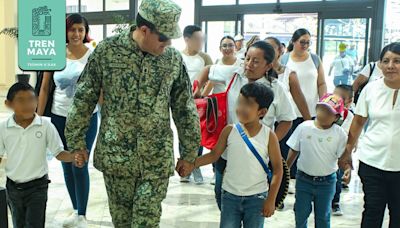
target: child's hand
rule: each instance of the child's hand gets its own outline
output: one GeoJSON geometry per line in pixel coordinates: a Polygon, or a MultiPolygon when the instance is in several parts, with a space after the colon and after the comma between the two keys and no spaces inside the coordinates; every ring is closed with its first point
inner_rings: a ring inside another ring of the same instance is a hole
{"type": "Polygon", "coordinates": [[[274,200],[269,200],[271,199],[267,198],[264,203],[263,208],[263,209],[262,213],[264,217],[270,217],[274,214],[276,207],[275,209],[275,204],[274,200]]]}
{"type": "Polygon", "coordinates": [[[189,175],[194,169],[195,168],[193,163],[192,163],[179,159],[176,167],[176,171],[178,172],[181,177],[185,177],[189,175]]]}
{"type": "Polygon", "coordinates": [[[73,153],[75,166],[80,167],[78,168],[82,168],[88,160],[88,152],[85,150],[79,150],[81,151],[77,151],[73,153]]]}
{"type": "Polygon", "coordinates": [[[342,178],[343,182],[346,183],[347,186],[350,182],[351,178],[351,170],[352,172],[351,168],[349,168],[345,170],[342,178]]]}

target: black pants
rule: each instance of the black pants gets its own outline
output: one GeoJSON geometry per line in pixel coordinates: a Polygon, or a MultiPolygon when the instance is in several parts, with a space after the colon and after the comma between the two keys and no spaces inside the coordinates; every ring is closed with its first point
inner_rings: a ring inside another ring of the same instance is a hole
{"type": "Polygon", "coordinates": [[[390,218],[389,228],[400,228],[400,172],[392,172],[384,171],[360,162],[359,173],[363,186],[364,196],[364,208],[361,226],[363,228],[377,228],[382,226],[386,206],[388,206],[390,218]]]}
{"type": "Polygon", "coordinates": [[[34,186],[25,187],[21,187],[9,179],[7,179],[6,190],[7,188],[7,200],[12,214],[13,224],[13,228],[43,228],[45,224],[46,205],[48,197],[48,183],[43,181],[35,182],[38,184],[34,186]]]}

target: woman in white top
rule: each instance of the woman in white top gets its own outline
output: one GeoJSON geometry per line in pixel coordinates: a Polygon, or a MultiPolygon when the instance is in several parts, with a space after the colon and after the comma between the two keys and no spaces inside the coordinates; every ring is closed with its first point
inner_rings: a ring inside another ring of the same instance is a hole
{"type": "MultiPolygon", "coordinates": [[[[79,77],[85,66],[92,51],[84,44],[91,41],[88,34],[89,30],[89,26],[87,20],[79,14],[71,14],[66,18],[67,32],[67,43],[66,47],[67,51],[66,67],[63,71],[49,72],[45,72],[43,79],[39,97],[38,114],[43,115],[45,107],[49,98],[48,93],[51,81],[54,80],[55,86],[53,97],[53,101],[51,107],[51,121],[56,127],[60,135],[66,150],[69,150],[64,133],[67,114],[69,109],[72,104],[79,77]]],[[[72,163],[62,162],[65,182],[69,193],[74,211],[64,222],[64,226],[78,226],[86,227],[86,212],[89,193],[89,184],[88,163],[82,168],[75,167],[72,163]]],[[[97,133],[97,107],[92,116],[90,126],[86,135],[86,141],[88,152],[93,147],[97,133]]]]}
{"type": "Polygon", "coordinates": [[[369,119],[369,126],[364,135],[358,144],[358,149],[360,164],[358,173],[361,179],[363,185],[364,197],[364,209],[361,227],[382,227],[383,219],[386,207],[389,207],[390,222],[389,227],[400,227],[400,164],[400,103],[399,99],[400,79],[400,42],[396,42],[388,45],[382,51],[380,58],[380,65],[385,78],[368,83],[361,93],[357,105],[354,119],[351,126],[345,153],[339,163],[341,167],[352,166],[351,153],[362,131],[364,125],[369,119]]]}
{"type": "Polygon", "coordinates": [[[372,62],[364,66],[364,68],[360,71],[358,76],[354,82],[353,83],[353,91],[359,91],[357,90],[361,87],[360,86],[367,82],[373,81],[383,78],[383,73],[381,67],[380,61],[375,61],[377,62],[372,62]]]}
{"type": "MultiPolygon", "coordinates": [[[[299,29],[294,32],[287,50],[289,52],[281,57],[281,63],[297,73],[297,76],[300,83],[301,90],[303,91],[311,117],[316,117],[316,105],[320,98],[327,92],[327,88],[325,80],[324,71],[320,58],[316,55],[309,52],[309,48],[311,44],[311,36],[308,30],[304,29],[299,29]]],[[[298,125],[304,121],[303,117],[299,110],[295,107],[297,118],[293,123],[292,128],[284,140],[286,142],[298,125]]],[[[297,167],[295,162],[291,171],[291,177],[295,179],[297,167]]],[[[286,144],[281,143],[282,148],[281,149],[283,154],[288,153],[289,149],[286,144]]]]}
{"type": "MultiPolygon", "coordinates": [[[[242,66],[243,62],[244,61],[236,56],[235,47],[235,42],[233,37],[229,36],[225,36],[221,39],[220,44],[220,50],[223,56],[222,58],[216,60],[215,64],[219,65],[236,66],[242,66]]],[[[223,84],[215,82],[208,82],[204,89],[203,94],[204,96],[208,95],[211,91],[213,95],[214,94],[224,92],[226,88],[223,84]]]]}

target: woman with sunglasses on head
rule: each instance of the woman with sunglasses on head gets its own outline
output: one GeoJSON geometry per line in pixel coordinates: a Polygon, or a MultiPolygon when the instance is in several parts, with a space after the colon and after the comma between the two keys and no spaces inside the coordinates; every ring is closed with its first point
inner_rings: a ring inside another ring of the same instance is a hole
{"type": "MultiPolygon", "coordinates": [[[[312,117],[316,117],[316,105],[319,100],[327,91],[323,66],[320,58],[316,55],[308,51],[311,45],[311,35],[309,31],[303,28],[295,31],[287,48],[288,52],[281,57],[281,63],[296,72],[302,90],[306,99],[308,109],[312,117]]],[[[295,109],[297,115],[297,119],[293,121],[292,128],[283,141],[282,139],[281,148],[283,154],[288,153],[289,149],[286,144],[287,139],[291,136],[291,134],[296,128],[300,124],[304,121],[302,114],[296,106],[295,109]]],[[[291,171],[291,177],[295,179],[297,167],[295,162],[291,171]]],[[[293,193],[293,189],[289,189],[289,193],[293,193]]]]}

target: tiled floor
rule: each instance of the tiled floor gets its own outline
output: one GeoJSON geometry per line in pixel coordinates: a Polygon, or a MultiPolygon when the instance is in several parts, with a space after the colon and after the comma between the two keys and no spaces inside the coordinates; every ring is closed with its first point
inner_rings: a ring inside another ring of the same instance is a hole
{"type": "MultiPolygon", "coordinates": [[[[213,174],[210,166],[202,169],[206,183],[202,185],[196,185],[192,183],[186,184],[179,183],[179,177],[175,176],[170,179],[170,184],[167,197],[163,203],[163,211],[160,228],[214,228],[219,226],[219,212],[214,199],[213,186],[209,184],[213,174]]],[[[61,227],[62,221],[71,211],[71,204],[64,184],[61,166],[57,160],[53,159],[49,163],[51,183],[49,190],[49,197],[47,211],[47,218],[46,227],[61,227]]],[[[90,163],[91,188],[87,216],[90,227],[112,227],[111,218],[108,209],[107,198],[102,176],[90,163]]],[[[354,171],[352,180],[349,190],[342,193],[342,209],[345,215],[341,217],[332,217],[332,228],[348,228],[359,227],[361,217],[363,201],[360,181],[354,171]]],[[[294,196],[290,194],[287,198],[284,211],[280,212],[276,212],[272,218],[266,219],[265,227],[284,228],[289,228],[294,227],[294,215],[293,210],[294,196]]],[[[4,168],[0,168],[0,186],[4,186],[5,179],[4,168]]],[[[0,121],[9,115],[0,104],[0,121]]],[[[314,226],[313,220],[311,215],[309,222],[310,227],[314,226]]],[[[384,227],[388,227],[388,216],[386,215],[384,227]]]]}

